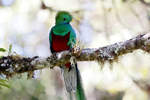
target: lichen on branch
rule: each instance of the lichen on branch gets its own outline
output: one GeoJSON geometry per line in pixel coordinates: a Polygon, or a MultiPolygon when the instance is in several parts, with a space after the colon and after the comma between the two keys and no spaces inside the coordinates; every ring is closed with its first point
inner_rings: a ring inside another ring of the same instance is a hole
{"type": "Polygon", "coordinates": [[[70,57],[74,56],[75,57],[77,61],[97,61],[103,63],[107,61],[112,62],[116,61],[117,60],[119,56],[129,53],[133,52],[135,50],[139,49],[143,50],[147,52],[150,52],[150,33],[146,33],[146,34],[139,35],[131,39],[127,40],[123,42],[119,42],[114,44],[103,47],[97,48],[87,48],[81,50],[81,51],[74,53],[76,52],[71,52],[74,50],[66,51],[65,51],[51,55],[51,56],[46,58],[42,58],[37,56],[33,57],[24,57],[20,55],[14,54],[6,56],[1,57],[0,60],[0,74],[7,75],[5,76],[10,77],[14,75],[26,72],[30,73],[36,70],[39,70],[45,68],[52,68],[56,66],[60,66],[64,64],[70,60],[70,57]]]}

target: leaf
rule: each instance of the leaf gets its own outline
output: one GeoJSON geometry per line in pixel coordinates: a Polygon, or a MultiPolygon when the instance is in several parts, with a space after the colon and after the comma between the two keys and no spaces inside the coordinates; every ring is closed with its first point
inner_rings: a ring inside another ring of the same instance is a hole
{"type": "Polygon", "coordinates": [[[7,80],[1,79],[0,78],[0,82],[4,83],[5,82],[9,82],[7,80]]]}
{"type": "Polygon", "coordinates": [[[3,48],[0,48],[0,52],[6,52],[7,50],[3,48]]]}
{"type": "Polygon", "coordinates": [[[10,88],[10,85],[9,85],[5,83],[0,83],[0,86],[4,86],[5,87],[10,88]]]}
{"type": "Polygon", "coordinates": [[[12,43],[11,45],[10,43],[9,48],[8,54],[11,54],[12,50],[12,43]]]}
{"type": "Polygon", "coordinates": [[[10,88],[10,85],[9,85],[7,80],[1,79],[0,80],[0,86],[4,86],[5,87],[10,88]]]}

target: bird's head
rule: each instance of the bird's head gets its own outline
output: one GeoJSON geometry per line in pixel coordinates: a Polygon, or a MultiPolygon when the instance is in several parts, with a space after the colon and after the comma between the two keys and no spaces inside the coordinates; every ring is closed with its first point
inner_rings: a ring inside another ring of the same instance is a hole
{"type": "Polygon", "coordinates": [[[69,12],[65,11],[59,11],[56,16],[56,24],[61,24],[70,23],[71,19],[72,21],[72,16],[69,12]]]}

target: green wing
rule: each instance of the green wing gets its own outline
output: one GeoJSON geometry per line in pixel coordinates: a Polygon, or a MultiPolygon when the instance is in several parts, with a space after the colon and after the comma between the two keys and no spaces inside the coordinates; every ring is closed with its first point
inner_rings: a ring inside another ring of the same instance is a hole
{"type": "Polygon", "coordinates": [[[74,30],[71,26],[71,24],[69,28],[70,32],[70,36],[69,41],[67,44],[69,46],[71,46],[71,48],[75,45],[76,41],[76,34],[74,30]]]}

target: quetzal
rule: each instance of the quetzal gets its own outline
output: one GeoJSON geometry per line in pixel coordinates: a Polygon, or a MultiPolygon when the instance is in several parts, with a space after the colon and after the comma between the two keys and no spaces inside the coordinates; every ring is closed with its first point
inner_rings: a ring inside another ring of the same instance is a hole
{"type": "MultiPolygon", "coordinates": [[[[56,16],[55,21],[55,26],[52,27],[49,34],[50,49],[52,53],[55,53],[66,50],[70,50],[76,42],[76,34],[71,25],[70,24],[71,20],[72,22],[72,15],[65,11],[59,11],[56,16]]],[[[64,81],[66,89],[70,96],[70,99],[72,99],[72,93],[75,93],[76,95],[76,99],[79,100],[83,100],[87,99],[85,97],[84,91],[82,87],[82,85],[80,73],[77,66],[77,63],[74,61],[73,63],[69,62],[60,67],[62,71],[64,79],[64,81]]]]}

